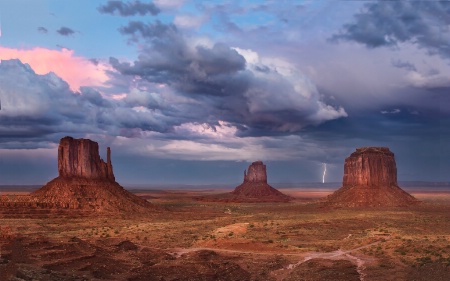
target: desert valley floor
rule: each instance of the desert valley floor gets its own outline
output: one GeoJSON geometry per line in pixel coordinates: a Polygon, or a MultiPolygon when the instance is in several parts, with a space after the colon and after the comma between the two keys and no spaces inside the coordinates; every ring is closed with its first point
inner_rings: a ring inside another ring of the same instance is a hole
{"type": "MultiPolygon", "coordinates": [[[[280,191],[297,199],[287,203],[236,203],[208,202],[197,198],[230,190],[142,190],[133,192],[151,202],[157,207],[150,215],[140,216],[136,214],[95,216],[74,212],[50,212],[22,213],[17,210],[3,210],[0,214],[0,280],[367,280],[450,280],[450,191],[409,191],[423,203],[409,207],[356,209],[327,207],[318,203],[320,198],[330,194],[331,190],[307,190],[291,188],[280,191]]],[[[3,191],[0,195],[12,193],[3,191]]]]}

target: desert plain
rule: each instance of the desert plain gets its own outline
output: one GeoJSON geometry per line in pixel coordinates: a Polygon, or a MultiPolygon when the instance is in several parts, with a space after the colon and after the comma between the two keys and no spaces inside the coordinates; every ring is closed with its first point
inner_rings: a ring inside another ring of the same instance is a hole
{"type": "MultiPolygon", "coordinates": [[[[210,202],[200,199],[207,196],[232,191],[227,189],[150,189],[128,190],[152,203],[156,208],[149,214],[96,214],[73,211],[40,210],[24,211],[2,209],[0,216],[1,237],[0,242],[0,280],[367,280],[450,280],[450,189],[425,186],[406,190],[422,202],[408,207],[374,208],[335,208],[322,204],[322,199],[335,190],[328,188],[279,188],[281,192],[296,199],[286,203],[248,203],[210,202]]],[[[26,194],[34,190],[16,187],[13,191],[3,188],[0,196],[17,196],[26,194]]]]}

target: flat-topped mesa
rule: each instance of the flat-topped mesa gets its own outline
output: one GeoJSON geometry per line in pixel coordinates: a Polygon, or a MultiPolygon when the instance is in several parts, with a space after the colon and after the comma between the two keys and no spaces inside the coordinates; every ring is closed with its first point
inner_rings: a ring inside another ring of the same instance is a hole
{"type": "Polygon", "coordinates": [[[115,180],[111,160],[111,151],[109,147],[107,149],[107,160],[106,164],[100,157],[99,152],[99,147],[97,142],[87,139],[75,139],[71,137],[65,137],[60,140],[58,151],[58,168],[59,176],[65,178],[73,178],[73,177],[89,179],[99,179],[108,180],[114,182],[115,180]]]}
{"type": "Polygon", "coordinates": [[[397,170],[394,155],[387,147],[361,147],[363,148],[358,148],[345,160],[344,169],[343,186],[371,186],[376,187],[387,186],[385,187],[393,186],[397,186],[397,170]]]}
{"type": "Polygon", "coordinates": [[[257,161],[252,163],[249,167],[247,171],[244,171],[244,183],[246,182],[259,183],[267,183],[267,180],[266,165],[264,165],[262,161],[257,161]]]}
{"type": "Polygon", "coordinates": [[[365,147],[357,148],[349,157],[345,159],[343,182],[343,186],[327,197],[324,203],[338,207],[393,207],[406,206],[418,203],[418,200],[400,188],[397,183],[397,169],[394,154],[387,147],[365,147]]]}

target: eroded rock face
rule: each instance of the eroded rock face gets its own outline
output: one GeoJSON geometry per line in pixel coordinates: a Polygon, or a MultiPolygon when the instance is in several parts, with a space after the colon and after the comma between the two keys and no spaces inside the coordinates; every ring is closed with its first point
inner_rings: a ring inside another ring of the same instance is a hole
{"type": "Polygon", "coordinates": [[[393,207],[410,205],[418,202],[418,200],[400,188],[397,183],[397,172],[394,154],[387,147],[365,147],[356,149],[345,161],[344,168],[343,186],[332,194],[326,198],[326,203],[334,206],[351,207],[393,207]]]}
{"type": "Polygon", "coordinates": [[[387,147],[364,147],[362,148],[358,148],[345,160],[344,169],[343,186],[397,186],[397,172],[394,154],[387,147]]]}
{"type": "Polygon", "coordinates": [[[258,161],[254,162],[249,166],[248,171],[244,171],[244,182],[263,183],[267,183],[267,180],[266,165],[264,165],[262,161],[258,161]]]}
{"type": "Polygon", "coordinates": [[[87,139],[75,139],[71,137],[66,137],[61,139],[58,151],[58,166],[59,176],[67,178],[76,177],[88,179],[103,179],[115,182],[115,179],[111,162],[111,151],[109,147],[107,149],[107,162],[105,163],[100,157],[98,143],[87,139]]]}

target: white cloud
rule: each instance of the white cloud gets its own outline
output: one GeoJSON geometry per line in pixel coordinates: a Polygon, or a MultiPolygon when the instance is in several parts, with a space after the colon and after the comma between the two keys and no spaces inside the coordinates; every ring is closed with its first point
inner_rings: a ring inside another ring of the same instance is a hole
{"type": "Polygon", "coordinates": [[[197,123],[184,123],[178,126],[174,126],[174,130],[176,134],[181,135],[188,135],[196,137],[208,137],[214,139],[221,139],[229,137],[234,137],[237,131],[238,131],[236,127],[227,122],[219,120],[219,125],[213,126],[206,123],[199,124],[197,123]]]}
{"type": "MultiPolygon", "coordinates": [[[[235,135],[237,129],[228,123],[220,121],[218,125],[213,128],[206,124],[199,124],[187,123],[175,127],[175,134],[179,136],[184,136],[184,139],[171,139],[163,134],[155,132],[144,132],[137,138],[116,137],[113,144],[122,153],[160,159],[189,160],[212,161],[222,160],[227,161],[244,161],[251,162],[256,160],[269,161],[284,161],[302,159],[309,161],[319,161],[315,158],[327,159],[329,153],[315,143],[304,139],[300,136],[292,135],[288,136],[268,137],[248,137],[242,138],[235,135]]],[[[332,152],[339,148],[326,148],[332,152]]]]}
{"type": "Polygon", "coordinates": [[[440,73],[428,75],[422,74],[418,72],[411,72],[407,74],[406,79],[412,85],[416,87],[425,88],[433,88],[446,87],[450,87],[450,76],[449,76],[445,74],[440,74],[440,73]]]}
{"type": "Polygon", "coordinates": [[[37,74],[43,75],[53,72],[69,84],[72,91],[79,91],[81,86],[102,86],[106,81],[108,79],[107,72],[112,70],[110,66],[104,62],[98,61],[95,65],[93,62],[86,58],[75,55],[74,51],[63,48],[59,51],[36,47],[32,49],[16,49],[1,47],[0,45],[0,60],[19,59],[24,63],[29,64],[37,74]]]}
{"type": "Polygon", "coordinates": [[[183,14],[185,15],[177,15],[174,20],[174,23],[177,27],[190,29],[199,27],[205,22],[208,20],[208,17],[204,16],[193,15],[187,14],[183,14]]]}
{"type": "Polygon", "coordinates": [[[310,119],[311,120],[317,123],[321,123],[325,121],[336,119],[342,117],[347,117],[348,115],[345,110],[341,107],[337,108],[337,109],[331,106],[327,105],[322,102],[319,101],[318,104],[319,104],[319,108],[316,113],[311,116],[310,119]]]}
{"type": "Polygon", "coordinates": [[[401,110],[399,109],[394,109],[390,111],[386,110],[381,111],[381,114],[397,114],[401,112],[401,110]]]}
{"type": "Polygon", "coordinates": [[[239,54],[243,56],[248,64],[253,65],[260,63],[260,61],[258,53],[250,49],[243,49],[236,47],[232,48],[237,51],[239,54]]]}
{"type": "Polygon", "coordinates": [[[165,9],[176,9],[181,7],[186,1],[184,0],[154,0],[153,3],[160,8],[164,10],[165,9]]]}
{"type": "Polygon", "coordinates": [[[282,131],[299,131],[309,120],[315,124],[319,124],[325,121],[348,116],[343,107],[335,108],[326,104],[320,100],[320,95],[315,85],[308,77],[303,74],[291,63],[281,58],[273,57],[268,58],[259,56],[257,52],[247,49],[233,48],[247,60],[247,67],[258,79],[258,85],[251,88],[246,94],[248,98],[248,105],[251,113],[256,113],[268,111],[294,111],[304,116],[304,123],[298,122],[291,123],[286,121],[279,129],[282,131]]]}

